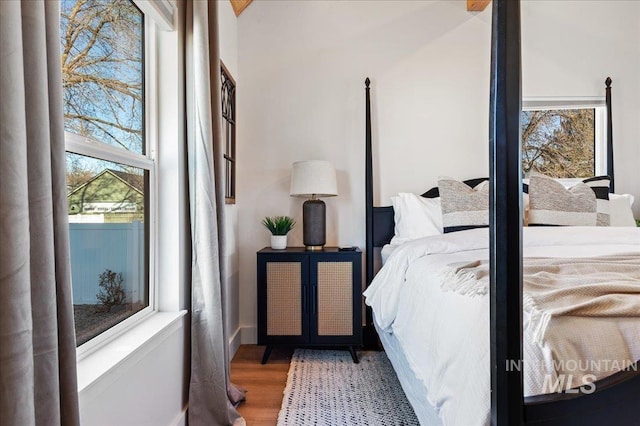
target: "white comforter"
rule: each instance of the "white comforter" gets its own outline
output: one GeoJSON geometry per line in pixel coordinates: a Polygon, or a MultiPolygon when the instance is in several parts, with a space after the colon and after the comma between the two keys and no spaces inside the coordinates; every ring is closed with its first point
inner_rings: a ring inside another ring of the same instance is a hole
{"type": "MultiPolygon", "coordinates": [[[[425,402],[433,406],[445,425],[483,425],[489,422],[490,398],[489,295],[472,297],[441,290],[441,272],[447,264],[488,258],[488,229],[475,229],[411,241],[396,248],[365,293],[367,304],[372,307],[377,323],[385,332],[394,333],[412,369],[425,388],[425,402]]],[[[640,359],[640,308],[639,316],[631,318],[560,317],[548,332],[553,334],[554,340],[564,343],[558,347],[536,344],[530,337],[526,313],[524,317],[524,362],[525,396],[550,392],[548,379],[555,381],[565,366],[562,360],[578,364],[577,368],[569,368],[583,375],[592,374],[599,379],[626,367],[628,363],[640,359]]],[[[524,255],[534,257],[589,257],[608,254],[640,252],[640,228],[623,228],[542,227],[524,229],[524,255]]],[[[583,382],[574,380],[573,386],[580,386],[583,382]]]]}

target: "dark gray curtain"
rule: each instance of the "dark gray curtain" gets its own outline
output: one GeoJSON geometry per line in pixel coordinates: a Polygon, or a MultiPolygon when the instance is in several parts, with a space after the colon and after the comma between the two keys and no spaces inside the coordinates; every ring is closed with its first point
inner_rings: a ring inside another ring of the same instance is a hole
{"type": "Polygon", "coordinates": [[[193,1],[187,3],[186,48],[187,100],[187,145],[190,219],[192,247],[191,293],[191,370],[188,417],[190,426],[208,425],[244,425],[244,421],[233,406],[245,397],[243,393],[229,382],[229,365],[228,342],[224,325],[224,287],[221,282],[226,275],[225,268],[224,201],[222,151],[220,77],[216,2],[193,1]]]}
{"type": "Polygon", "coordinates": [[[58,1],[0,1],[0,182],[0,423],[10,425],[79,425],[74,329],[73,320],[66,196],[65,158],[58,1]]]}

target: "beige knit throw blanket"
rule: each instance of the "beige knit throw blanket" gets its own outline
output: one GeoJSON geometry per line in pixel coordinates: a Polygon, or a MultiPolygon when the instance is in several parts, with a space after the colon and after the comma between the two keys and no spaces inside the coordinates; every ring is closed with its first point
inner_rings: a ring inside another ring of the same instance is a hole
{"type": "MultiPolygon", "coordinates": [[[[613,317],[640,317],[640,253],[582,258],[524,258],[523,263],[523,310],[529,313],[535,340],[542,343],[548,324],[552,317],[562,316],[613,317]]],[[[443,279],[442,289],[469,296],[482,295],[488,293],[489,283],[489,271],[488,260],[465,263],[450,264],[442,271],[443,279]]]]}

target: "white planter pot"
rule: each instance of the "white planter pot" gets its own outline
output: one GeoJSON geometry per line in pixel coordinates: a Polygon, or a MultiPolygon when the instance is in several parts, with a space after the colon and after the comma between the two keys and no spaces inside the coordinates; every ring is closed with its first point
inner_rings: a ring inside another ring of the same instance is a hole
{"type": "Polygon", "coordinates": [[[274,249],[285,249],[287,246],[287,235],[272,235],[271,238],[271,248],[274,249]]]}

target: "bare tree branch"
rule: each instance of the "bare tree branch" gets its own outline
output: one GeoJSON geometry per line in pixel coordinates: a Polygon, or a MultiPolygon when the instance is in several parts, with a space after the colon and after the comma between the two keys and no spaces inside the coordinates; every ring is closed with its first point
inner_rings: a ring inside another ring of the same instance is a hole
{"type": "Polygon", "coordinates": [[[141,12],[128,0],[103,1],[87,0],[61,0],[61,60],[63,75],[66,126],[69,131],[79,132],[91,138],[139,152],[143,151],[142,127],[143,109],[142,38],[143,33],[141,12]]]}
{"type": "Polygon", "coordinates": [[[593,109],[576,109],[574,110],[559,110],[527,111],[523,112],[523,125],[522,132],[523,172],[528,173],[532,168],[554,177],[576,177],[591,176],[594,172],[594,125],[595,121],[593,109]]]}
{"type": "Polygon", "coordinates": [[[92,117],[83,115],[71,114],[67,114],[67,118],[74,119],[84,120],[93,123],[98,123],[103,124],[107,126],[114,127],[126,132],[133,133],[138,133],[137,131],[121,125],[116,122],[106,120],[96,117],[92,117]]]}

